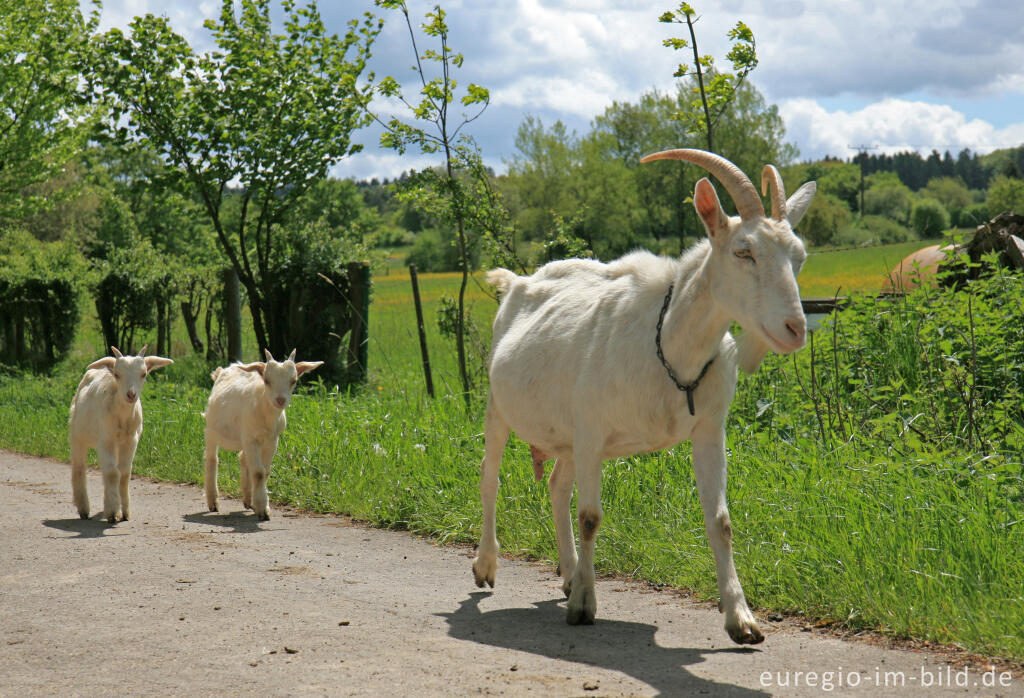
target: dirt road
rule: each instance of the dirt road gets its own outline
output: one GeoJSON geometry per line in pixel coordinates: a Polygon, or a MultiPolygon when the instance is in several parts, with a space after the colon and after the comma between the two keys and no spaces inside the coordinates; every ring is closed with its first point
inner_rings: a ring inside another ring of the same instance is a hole
{"type": "MultiPolygon", "coordinates": [[[[80,521],[71,502],[68,465],[0,451],[0,696],[70,695],[343,695],[438,696],[495,694],[548,696],[821,694],[896,695],[1024,695],[1021,682],[999,687],[1000,674],[955,669],[928,655],[885,650],[764,623],[767,641],[754,649],[731,644],[716,611],[620,581],[598,581],[598,623],[588,627],[567,627],[560,585],[549,566],[504,561],[493,593],[474,588],[468,550],[439,546],[407,534],[365,528],[341,519],[274,510],[271,521],[261,524],[235,500],[223,499],[219,515],[205,512],[200,489],[133,479],[132,520],[109,526],[97,517],[80,521]]],[[[102,506],[102,485],[95,470],[88,481],[94,511],[102,506]]]]}

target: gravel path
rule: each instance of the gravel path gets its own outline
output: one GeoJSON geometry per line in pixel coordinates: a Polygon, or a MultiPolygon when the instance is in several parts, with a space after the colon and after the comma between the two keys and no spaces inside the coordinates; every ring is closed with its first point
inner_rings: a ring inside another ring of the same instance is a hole
{"type": "MultiPolygon", "coordinates": [[[[493,592],[474,587],[468,549],[438,546],[408,534],[367,528],[342,519],[276,509],[262,525],[234,499],[222,498],[220,514],[207,513],[198,488],[136,479],[131,483],[133,520],[110,526],[97,517],[80,521],[71,502],[69,465],[0,450],[0,696],[70,695],[334,695],[445,696],[468,695],[606,696],[765,695],[1024,695],[1022,682],[999,687],[1000,674],[949,667],[935,656],[845,642],[785,624],[761,623],[768,640],[754,649],[731,644],[715,609],[617,580],[598,582],[598,621],[593,627],[567,627],[559,580],[547,565],[503,561],[493,592]]],[[[102,506],[102,482],[94,469],[88,483],[94,512],[102,506]]]]}

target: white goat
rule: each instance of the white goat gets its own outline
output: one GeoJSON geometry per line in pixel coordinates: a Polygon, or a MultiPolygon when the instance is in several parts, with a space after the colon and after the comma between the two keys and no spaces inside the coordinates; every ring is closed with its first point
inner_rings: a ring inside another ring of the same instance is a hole
{"type": "Polygon", "coordinates": [[[678,159],[701,165],[720,180],[738,205],[739,217],[727,217],[708,178],[697,182],[693,201],[710,237],[676,260],[637,251],[609,264],[577,259],[550,263],[524,278],[502,268],[491,271],[486,278],[503,293],[494,323],[484,457],[481,465],[482,535],[473,568],[477,586],[494,585],[499,545],[495,534],[495,508],[500,460],[511,429],[531,446],[535,462],[555,457],[549,487],[570,624],[592,624],[596,613],[593,559],[595,536],[602,520],[600,491],[602,461],[667,448],[684,439],[692,439],[694,467],[709,541],[714,553],[725,628],[736,643],[755,644],[764,639],[748,607],[734,567],[726,495],[725,417],[735,389],[737,362],[752,372],[770,348],[782,354],[800,349],[805,343],[805,325],[796,278],[807,253],[792,229],[808,209],[817,185],[807,182],[786,202],[781,178],[773,165],[764,167],[762,185],[771,188],[772,216],[766,218],[756,188],[738,168],[719,156],[702,151],[682,149],[653,154],[641,160],[678,159]],[[569,504],[575,479],[581,540],[577,557],[569,504]],[[739,349],[727,330],[733,320],[746,330],[739,349]]]}
{"type": "Polygon", "coordinates": [[[218,511],[218,448],[240,452],[240,481],[244,506],[253,510],[260,521],[269,520],[267,483],[271,464],[281,434],[286,426],[285,409],[288,405],[299,376],[320,366],[323,361],[295,363],[295,349],[284,362],[275,362],[269,350],[265,350],[267,361],[247,364],[235,363],[226,368],[218,368],[211,374],[214,384],[204,416],[206,421],[205,434],[205,493],[209,511],[218,511]]]}
{"type": "Polygon", "coordinates": [[[173,363],[171,359],[155,356],[144,356],[146,347],[136,356],[123,356],[117,348],[111,347],[113,355],[98,360],[89,365],[71,403],[69,419],[73,499],[82,520],[90,517],[90,507],[86,483],[86,457],[90,448],[95,448],[104,483],[104,517],[113,524],[120,512],[122,520],[129,520],[130,508],[128,487],[135,453],[143,427],[141,392],[149,372],[173,363]]]}

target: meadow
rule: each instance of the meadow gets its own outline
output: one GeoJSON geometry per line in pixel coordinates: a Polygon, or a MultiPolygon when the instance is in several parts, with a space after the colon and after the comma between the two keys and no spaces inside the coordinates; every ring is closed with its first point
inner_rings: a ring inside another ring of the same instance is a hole
{"type": "MultiPolygon", "coordinates": [[[[1019,322],[1024,285],[1019,277],[998,277],[954,293],[924,289],[904,299],[875,299],[886,272],[919,242],[902,252],[896,246],[811,255],[800,278],[805,297],[860,291],[849,309],[826,320],[803,351],[793,357],[770,357],[756,375],[741,377],[728,423],[729,499],[738,572],[755,613],[796,613],[820,623],[951,644],[986,654],[1024,662],[1024,530],[1024,412],[1024,330],[1019,322]]],[[[392,270],[374,281],[370,337],[370,379],[364,386],[343,390],[312,378],[295,397],[269,482],[272,500],[429,535],[443,541],[475,542],[479,534],[478,464],[483,452],[482,421],[486,387],[481,381],[467,410],[457,388],[453,343],[439,333],[435,318],[442,296],[457,292],[458,275],[421,275],[437,398],[425,397],[407,274],[392,270]]],[[[687,443],[666,451],[606,463],[602,485],[605,516],[595,553],[598,570],[692,590],[699,598],[716,599],[715,567],[705,534],[687,443]]],[[[188,355],[183,341],[175,365],[154,374],[144,394],[146,425],[134,472],[166,480],[202,483],[202,417],[210,383],[205,362],[188,355]]],[[[66,412],[84,364],[105,353],[94,327],[86,320],[71,356],[49,375],[0,374],[0,447],[67,460],[66,412]]],[[[551,561],[557,555],[545,483],[534,482],[527,446],[513,437],[506,452],[498,507],[498,537],[505,553],[551,561]]],[[[475,277],[467,294],[483,346],[496,303],[475,277]]],[[[224,456],[220,489],[237,493],[237,459],[224,456]]],[[[194,512],[204,510],[200,491],[196,492],[194,512]]],[[[473,585],[467,559],[465,587],[473,585]]]]}

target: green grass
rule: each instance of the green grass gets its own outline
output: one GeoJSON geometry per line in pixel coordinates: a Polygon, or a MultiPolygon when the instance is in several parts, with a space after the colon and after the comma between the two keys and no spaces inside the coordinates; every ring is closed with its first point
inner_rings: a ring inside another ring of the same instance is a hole
{"type": "Polygon", "coordinates": [[[889,245],[834,251],[827,248],[812,249],[798,279],[802,297],[807,298],[822,298],[836,295],[845,296],[853,292],[880,292],[890,272],[907,255],[917,250],[943,241],[934,240],[930,241],[914,241],[889,245]]]}
{"type": "MultiPolygon", "coordinates": [[[[827,426],[819,435],[813,401],[802,398],[794,379],[799,370],[807,381],[806,365],[775,358],[755,376],[741,379],[727,433],[730,456],[729,498],[737,568],[752,606],[824,619],[853,628],[875,628],[892,634],[958,644],[973,651],[1023,660],[1024,644],[1019,629],[1024,626],[1024,530],[1018,523],[1024,513],[1020,463],[992,446],[967,448],[955,424],[944,442],[921,441],[904,425],[920,408],[901,396],[888,415],[865,414],[863,422],[852,423],[859,394],[819,376],[817,403],[851,419],[842,435],[827,426]]],[[[316,510],[349,514],[382,526],[410,529],[446,541],[475,541],[479,534],[478,464],[483,452],[481,390],[468,413],[455,391],[458,384],[452,347],[438,332],[434,315],[441,295],[457,292],[458,275],[426,275],[421,278],[435,378],[441,395],[434,402],[425,398],[407,275],[392,274],[375,280],[371,320],[371,377],[366,386],[346,393],[316,382],[295,396],[270,481],[272,499],[316,510]]],[[[717,597],[714,563],[706,539],[687,443],[671,450],[606,463],[602,487],[605,514],[595,558],[599,569],[690,589],[706,599],[717,597]]],[[[136,473],[199,484],[202,478],[202,411],[208,388],[205,363],[186,356],[153,377],[145,391],[146,428],[136,459],[136,473]]],[[[0,377],[0,446],[66,460],[66,411],[83,366],[96,356],[82,354],[97,343],[92,337],[52,375],[0,377]]],[[[533,482],[527,446],[513,438],[506,453],[498,509],[499,536],[504,551],[552,561],[557,555],[545,484],[533,482]]],[[[469,289],[474,317],[485,330],[496,305],[472,280],[469,289]]],[[[849,362],[874,346],[852,324],[836,336],[853,337],[849,362]]],[[[222,490],[237,493],[237,469],[229,456],[219,478],[222,490]]],[[[804,275],[829,277],[812,255],[804,275]]],[[[865,251],[826,253],[833,261],[865,251]]],[[[885,402],[887,394],[880,386],[870,397],[885,402]]],[[[815,340],[821,353],[829,327],[815,340]]],[[[839,260],[832,269],[855,268],[839,260]]],[[[204,507],[197,491],[194,511],[204,507]]],[[[809,361],[808,349],[797,360],[809,361]]]]}

